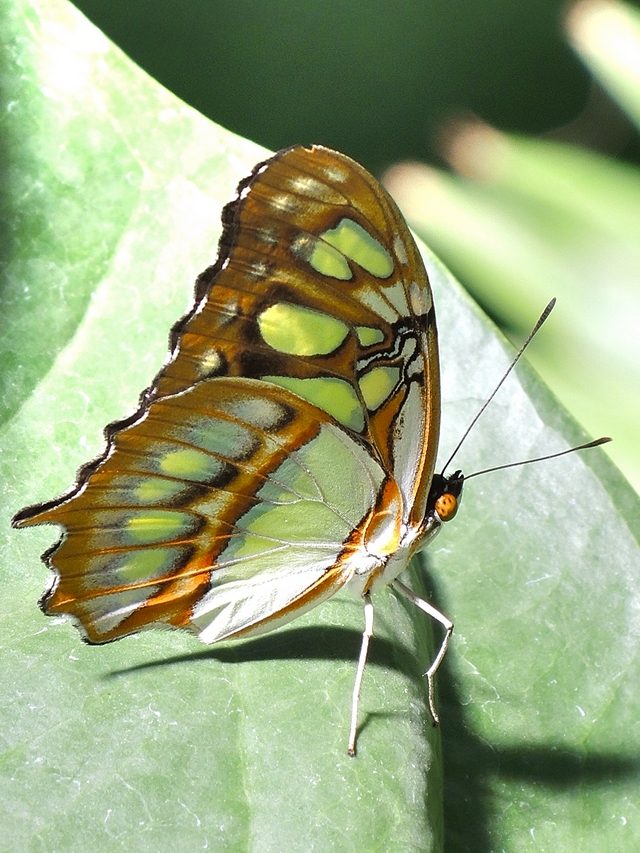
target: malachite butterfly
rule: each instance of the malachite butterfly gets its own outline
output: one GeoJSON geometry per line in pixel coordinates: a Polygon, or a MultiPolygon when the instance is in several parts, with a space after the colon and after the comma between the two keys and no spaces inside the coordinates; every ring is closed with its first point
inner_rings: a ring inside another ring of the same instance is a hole
{"type": "Polygon", "coordinates": [[[463,474],[434,475],[440,423],[440,387],[437,336],[432,293],[420,254],[398,208],[378,182],[356,162],[325,147],[289,148],[260,164],[239,186],[237,199],[225,207],[218,260],[197,279],[193,307],[171,330],[169,359],[142,397],[136,413],[107,427],[105,453],[79,470],[76,486],[60,498],[21,510],[13,519],[16,527],[52,522],[63,527],[62,539],[42,557],[54,573],[40,606],[47,615],[71,614],[88,643],[105,643],[152,626],[187,628],[207,643],[256,635],[277,628],[348,586],[364,601],[365,625],[353,696],[348,752],[355,753],[359,693],[373,625],[372,592],[387,583],[444,626],[444,640],[427,674],[430,706],[434,717],[433,676],[446,651],[453,623],[397,579],[415,552],[431,542],[443,523],[455,515],[463,484],[463,474]]]}

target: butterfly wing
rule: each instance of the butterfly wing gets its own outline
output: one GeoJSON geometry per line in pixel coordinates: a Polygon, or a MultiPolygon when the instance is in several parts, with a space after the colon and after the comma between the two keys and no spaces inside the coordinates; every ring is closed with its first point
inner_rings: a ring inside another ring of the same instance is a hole
{"type": "Polygon", "coordinates": [[[432,294],[420,254],[397,206],[377,180],[351,158],[320,146],[297,147],[282,151],[258,167],[240,186],[238,199],[226,207],[223,216],[225,227],[217,263],[199,277],[193,309],[173,327],[171,339],[172,356],[147,392],[151,398],[180,391],[206,376],[233,375],[263,379],[283,385],[323,409],[345,428],[364,440],[402,489],[409,524],[423,518],[438,445],[440,410],[438,347],[432,294]]]}
{"type": "Polygon", "coordinates": [[[142,397],[139,411],[106,429],[107,447],[103,456],[81,469],[75,489],[58,500],[21,511],[14,524],[59,523],[64,529],[62,540],[44,556],[55,574],[43,601],[44,612],[73,614],[91,642],[104,642],[156,624],[195,629],[206,642],[271,629],[331,595],[356,572],[365,573],[377,565],[364,539],[388,515],[395,530],[422,522],[437,449],[439,418],[439,384],[436,332],[430,288],[418,251],[396,206],[379,184],[355,162],[326,148],[295,148],[278,153],[240,185],[238,199],[225,209],[219,261],[199,277],[193,309],[172,329],[171,358],[142,397]]]}
{"type": "Polygon", "coordinates": [[[72,613],[91,642],[105,642],[154,624],[195,629],[206,642],[272,628],[272,620],[287,621],[335,592],[354,573],[354,548],[343,545],[373,507],[384,475],[382,469],[349,435],[296,395],[277,386],[241,378],[215,378],[154,403],[140,420],[114,435],[109,452],[78,491],[66,501],[57,502],[24,523],[60,523],[65,533],[49,557],[57,576],[43,603],[47,614],[72,613]]]}

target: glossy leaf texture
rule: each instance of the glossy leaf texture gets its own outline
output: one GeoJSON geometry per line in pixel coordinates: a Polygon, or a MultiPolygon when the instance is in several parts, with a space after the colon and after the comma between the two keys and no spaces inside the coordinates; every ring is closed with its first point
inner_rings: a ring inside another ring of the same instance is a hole
{"type": "MultiPolygon", "coordinates": [[[[101,450],[103,424],[130,411],[166,356],[166,332],[190,301],[194,278],[215,256],[221,206],[266,152],[213,126],[140,73],[66,2],[19,2],[4,7],[0,27],[7,52],[5,117],[12,254],[1,286],[6,412],[0,427],[3,530],[0,611],[3,670],[0,817],[3,850],[139,850],[416,850],[457,850],[529,849],[533,837],[541,849],[595,851],[636,850],[640,836],[635,810],[640,732],[638,698],[639,507],[637,498],[599,451],[470,481],[458,518],[443,532],[411,579],[456,621],[453,648],[439,682],[443,748],[429,725],[422,671],[430,654],[430,626],[390,594],[378,596],[376,634],[362,700],[365,720],[355,761],[343,751],[362,616],[360,603],[346,596],[327,602],[278,634],[207,650],[189,636],[154,631],[99,648],[83,645],[71,624],[42,616],[36,605],[47,577],[38,555],[55,539],[51,529],[9,532],[9,517],[20,505],[64,491],[79,465],[101,450]]],[[[507,364],[511,351],[433,257],[426,253],[438,314],[443,372],[443,459],[507,364]]],[[[582,433],[525,367],[483,417],[458,462],[465,471],[558,449],[582,439],[582,433]]]]}

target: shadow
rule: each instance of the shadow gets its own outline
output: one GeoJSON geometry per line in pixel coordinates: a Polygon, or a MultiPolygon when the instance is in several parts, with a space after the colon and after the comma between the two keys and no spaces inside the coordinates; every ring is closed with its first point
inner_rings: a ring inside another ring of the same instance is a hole
{"type": "MultiPolygon", "coordinates": [[[[585,754],[578,748],[572,749],[565,743],[530,743],[525,740],[512,744],[498,744],[485,741],[471,728],[446,658],[438,673],[438,709],[441,721],[444,785],[444,848],[447,853],[494,853],[496,846],[490,832],[490,823],[495,813],[492,801],[496,781],[515,780],[546,787],[553,791],[568,791],[578,786],[593,785],[619,781],[640,773],[640,756],[612,753],[585,754]]],[[[213,646],[197,652],[142,663],[104,675],[105,679],[122,677],[141,670],[178,665],[183,663],[215,660],[230,664],[271,660],[322,660],[357,661],[362,634],[355,630],[332,627],[294,627],[221,647],[213,646]]],[[[397,670],[414,679],[421,677],[423,661],[417,661],[399,644],[374,636],[367,664],[397,670]]],[[[412,573],[411,585],[417,593],[426,597],[438,608],[442,606],[429,574],[425,569],[412,573]]],[[[359,738],[376,717],[393,715],[369,711],[359,725],[359,738]]],[[[410,603],[405,602],[421,633],[425,634],[423,617],[410,603]]]]}
{"type": "MultiPolygon", "coordinates": [[[[531,743],[524,740],[511,744],[489,742],[481,738],[470,726],[446,657],[438,673],[438,708],[441,720],[444,784],[444,850],[448,853],[495,853],[497,840],[490,835],[490,822],[495,814],[493,799],[496,782],[519,780],[528,784],[543,786],[554,792],[571,790],[579,786],[594,786],[616,782],[635,776],[640,772],[640,756],[613,752],[586,754],[578,745],[574,750],[564,742],[531,743]]],[[[432,588],[427,594],[436,607],[441,608],[437,592],[432,588]]],[[[428,572],[422,570],[423,583],[434,586],[428,572]]]]}
{"type": "Polygon", "coordinates": [[[578,787],[603,785],[635,776],[640,772],[640,756],[609,752],[591,754],[559,744],[548,743],[534,744],[530,743],[498,744],[483,741],[466,725],[463,706],[454,702],[456,690],[446,673],[440,680],[442,701],[440,707],[443,726],[444,800],[445,850],[449,853],[493,853],[496,849],[495,838],[490,837],[489,820],[496,814],[492,804],[495,782],[519,780],[528,784],[541,786],[555,792],[569,791],[578,787]]]}
{"type": "MultiPolygon", "coordinates": [[[[272,660],[335,660],[357,662],[362,636],[358,631],[332,627],[323,628],[311,626],[285,629],[280,631],[220,647],[213,646],[202,651],[149,661],[130,667],[116,670],[104,675],[106,679],[118,677],[138,671],[159,667],[172,666],[180,663],[216,660],[227,663],[239,663],[272,660]]],[[[407,657],[399,655],[395,643],[376,637],[370,647],[367,665],[396,669],[411,676],[415,673],[407,657]]]]}
{"type": "Polygon", "coordinates": [[[578,782],[582,785],[600,784],[604,781],[611,782],[630,776],[637,775],[640,771],[640,756],[635,757],[611,752],[588,755],[567,749],[566,745],[559,747],[544,744],[539,746],[527,745],[523,747],[502,745],[494,748],[498,756],[500,777],[506,779],[525,779],[531,782],[545,785],[559,791],[565,791],[575,786],[578,782]]]}

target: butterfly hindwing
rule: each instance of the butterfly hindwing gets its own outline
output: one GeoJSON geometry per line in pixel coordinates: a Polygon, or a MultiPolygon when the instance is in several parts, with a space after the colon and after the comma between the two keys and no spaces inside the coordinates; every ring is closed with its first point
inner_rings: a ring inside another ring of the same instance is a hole
{"type": "Polygon", "coordinates": [[[348,434],[307,403],[281,387],[239,378],[205,380],[184,392],[156,401],[139,421],[114,435],[110,452],[74,496],[40,513],[34,521],[60,523],[65,535],[50,558],[58,580],[43,600],[47,613],[69,612],[80,622],[90,642],[104,642],[156,623],[197,630],[205,641],[259,629],[277,615],[291,619],[344,584],[354,571],[343,544],[365,516],[373,509],[384,471],[348,434]]]}

